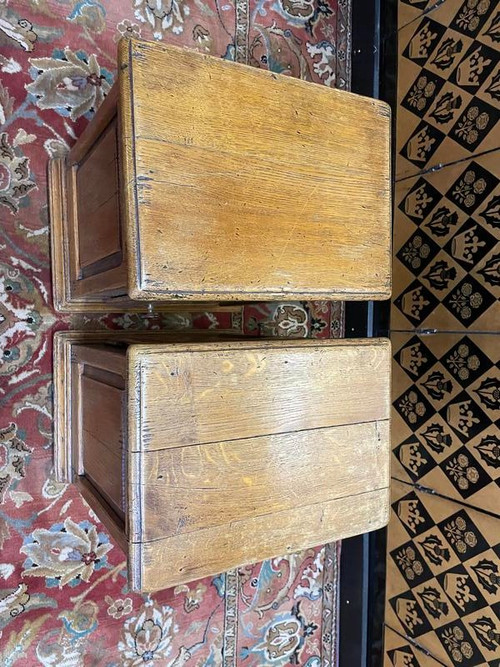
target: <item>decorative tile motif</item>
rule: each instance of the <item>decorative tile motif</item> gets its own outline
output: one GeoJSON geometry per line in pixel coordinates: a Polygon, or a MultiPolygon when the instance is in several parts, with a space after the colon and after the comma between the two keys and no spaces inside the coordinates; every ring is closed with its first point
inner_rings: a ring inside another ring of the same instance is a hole
{"type": "MultiPolygon", "coordinates": [[[[397,138],[396,174],[398,179],[414,175],[424,170],[463,159],[498,147],[498,122],[500,118],[500,45],[499,39],[500,11],[495,0],[445,0],[437,3],[422,3],[426,11],[403,26],[400,20],[399,44],[397,138]]],[[[400,1],[399,6],[403,16],[410,16],[404,2],[400,1]]]]}
{"type": "Polygon", "coordinates": [[[392,509],[388,535],[386,625],[385,665],[427,665],[422,656],[448,666],[483,667],[494,664],[499,655],[500,641],[500,520],[448,500],[415,490],[409,485],[394,481],[392,509]],[[425,512],[425,527],[416,537],[401,519],[401,515],[407,512],[410,500],[413,514],[425,512]]]}
{"type": "Polygon", "coordinates": [[[386,626],[384,636],[384,644],[385,650],[384,663],[384,667],[438,667],[440,664],[434,658],[423,651],[416,645],[406,640],[390,628],[386,626]]]}
{"type": "Polygon", "coordinates": [[[443,330],[497,330],[500,319],[500,190],[500,150],[470,160],[445,167],[435,172],[396,183],[396,200],[394,234],[394,304],[391,327],[402,330],[428,328],[443,330]]]}
{"type": "Polygon", "coordinates": [[[500,422],[500,337],[493,335],[465,335],[440,333],[428,336],[418,336],[409,334],[392,334],[394,360],[393,367],[392,475],[406,482],[416,483],[452,498],[500,515],[500,444],[498,426],[500,422]]]}

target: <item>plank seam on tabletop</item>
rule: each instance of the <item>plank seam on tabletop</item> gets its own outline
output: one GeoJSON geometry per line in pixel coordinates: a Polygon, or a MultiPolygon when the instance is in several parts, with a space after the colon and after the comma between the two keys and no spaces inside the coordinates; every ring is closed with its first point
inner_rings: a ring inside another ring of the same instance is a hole
{"type": "MultiPolygon", "coordinates": [[[[247,441],[284,435],[314,431],[333,429],[349,426],[355,426],[363,424],[377,424],[380,422],[389,422],[389,417],[384,418],[374,419],[365,421],[340,423],[331,425],[297,429],[289,431],[272,432],[261,435],[247,436],[246,437],[222,439],[206,442],[195,442],[187,444],[178,445],[173,447],[165,447],[160,449],[150,450],[158,453],[165,452],[173,452],[177,450],[191,447],[195,447],[242,441],[247,441]]],[[[131,453],[136,453],[143,450],[130,450],[131,453]]]]}
{"type": "MultiPolygon", "coordinates": [[[[316,502],[302,505],[298,505],[291,509],[286,509],[276,512],[270,511],[255,515],[251,517],[237,517],[226,522],[228,523],[219,524],[205,528],[201,527],[183,534],[184,535],[196,535],[197,533],[211,531],[222,526],[232,528],[234,524],[245,523],[249,523],[257,519],[259,520],[269,516],[276,516],[290,513],[292,511],[318,508],[326,503],[339,503],[348,499],[354,499],[377,494],[384,491],[387,493],[391,486],[387,485],[353,494],[350,494],[316,502]]],[[[144,540],[141,538],[137,540],[129,538],[129,545],[138,545],[142,547],[156,543],[170,541],[178,537],[179,534],[157,537],[152,539],[144,540]]]]}

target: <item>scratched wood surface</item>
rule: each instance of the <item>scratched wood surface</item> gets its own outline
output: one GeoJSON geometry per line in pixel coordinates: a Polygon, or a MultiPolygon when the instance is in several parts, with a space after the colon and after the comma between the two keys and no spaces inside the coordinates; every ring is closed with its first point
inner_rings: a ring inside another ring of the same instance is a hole
{"type": "Polygon", "coordinates": [[[133,421],[129,447],[131,451],[143,450],[147,451],[200,443],[213,442],[388,418],[389,394],[387,358],[389,353],[386,341],[346,341],[333,340],[320,343],[302,341],[280,345],[272,343],[261,345],[253,343],[214,344],[197,355],[192,349],[175,346],[132,346],[129,350],[129,376],[140,376],[140,405],[135,406],[141,419],[133,421]]]}
{"type": "Polygon", "coordinates": [[[388,517],[390,344],[387,340],[237,340],[179,339],[127,334],[62,332],[56,335],[56,361],[61,367],[56,377],[55,411],[61,423],[56,431],[56,467],[62,479],[72,479],[128,555],[129,583],[134,590],[154,591],[249,563],[382,527],[388,517]]]}
{"type": "Polygon", "coordinates": [[[147,541],[189,533],[258,515],[270,515],[302,505],[309,505],[386,487],[389,479],[389,463],[387,455],[388,421],[356,424],[283,434],[149,452],[142,456],[138,453],[129,455],[129,465],[137,466],[138,492],[143,495],[143,512],[140,535],[129,538],[147,541]]]}
{"type": "Polygon", "coordinates": [[[181,534],[166,539],[131,545],[131,553],[135,555],[134,564],[140,571],[133,570],[131,583],[146,591],[169,587],[224,571],[249,563],[281,555],[293,553],[303,549],[363,533],[383,527],[388,521],[388,491],[386,488],[309,505],[303,505],[272,515],[267,514],[232,522],[221,527],[213,527],[185,535],[181,534]]]}
{"type": "Polygon", "coordinates": [[[176,297],[187,300],[266,300],[279,298],[382,299],[390,296],[390,110],[385,103],[170,46],[126,39],[119,46],[119,111],[121,127],[120,146],[124,187],[123,208],[127,213],[129,294],[133,299],[166,300],[176,297]]]}
{"type": "Polygon", "coordinates": [[[387,518],[389,471],[390,344],[385,339],[365,340],[293,341],[246,341],[167,345],[132,344],[128,349],[128,531],[132,555],[131,582],[136,589],[153,590],[222,571],[228,568],[347,536],[358,525],[360,533],[382,525],[387,518]]]}

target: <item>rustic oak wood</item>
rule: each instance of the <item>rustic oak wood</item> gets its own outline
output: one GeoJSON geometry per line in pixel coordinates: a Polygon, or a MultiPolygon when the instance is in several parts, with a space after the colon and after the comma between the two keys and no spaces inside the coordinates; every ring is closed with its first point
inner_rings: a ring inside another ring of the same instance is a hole
{"type": "Polygon", "coordinates": [[[107,331],[71,331],[57,332],[53,337],[54,359],[53,369],[54,383],[54,457],[56,478],[60,481],[71,481],[73,476],[71,454],[75,447],[73,446],[71,421],[72,417],[72,379],[71,366],[73,349],[78,345],[90,348],[87,354],[92,353],[95,366],[99,367],[99,360],[117,374],[124,373],[122,355],[109,355],[109,347],[110,341],[117,349],[124,348],[132,343],[156,342],[161,344],[168,342],[213,341],[223,338],[238,339],[233,330],[218,329],[216,333],[210,330],[186,331],[161,331],[133,332],[125,330],[107,331]],[[114,361],[116,365],[110,366],[114,361]]]}
{"type": "Polygon", "coordinates": [[[79,222],[79,229],[85,232],[78,235],[80,268],[84,275],[92,275],[91,268],[95,274],[102,272],[102,263],[106,258],[118,267],[122,262],[122,251],[120,221],[117,143],[117,123],[115,118],[108,126],[79,167],[76,173],[77,207],[79,222]]]}
{"type": "Polygon", "coordinates": [[[310,430],[237,440],[129,455],[129,465],[135,465],[140,494],[144,494],[141,532],[131,539],[145,542],[194,532],[262,514],[272,514],[295,508],[299,504],[315,505],[328,497],[332,499],[358,494],[361,482],[366,491],[377,490],[385,485],[389,474],[385,444],[388,438],[388,421],[381,421],[318,429],[313,435],[310,430]],[[375,444],[371,449],[366,447],[366,442],[375,444]],[[363,460],[362,470],[359,464],[361,456],[363,460]]]}
{"type": "Polygon", "coordinates": [[[190,348],[155,345],[129,348],[129,373],[140,378],[140,404],[136,405],[140,419],[134,421],[135,433],[130,435],[129,450],[144,451],[295,431],[388,418],[387,349],[385,345],[365,344],[344,340],[334,342],[335,359],[332,363],[332,346],[302,341],[289,341],[282,346],[274,342],[243,341],[236,347],[210,343],[198,351],[207,353],[194,356],[190,348]],[[325,400],[325,395],[331,396],[333,400],[325,400]]]}
{"type": "Polygon", "coordinates": [[[231,568],[380,527],[388,520],[390,343],[384,340],[241,340],[183,337],[143,334],[62,332],[55,335],[55,419],[56,468],[60,479],[74,482],[128,554],[130,586],[135,590],[154,591],[231,568]]]}
{"type": "Polygon", "coordinates": [[[65,160],[53,161],[50,166],[50,196],[54,255],[63,252],[54,269],[56,307],[63,309],[90,309],[114,303],[128,309],[145,302],[160,303],[221,302],[283,299],[382,299],[390,297],[391,271],[390,242],[390,112],[385,103],[245,66],[184,49],[136,40],[123,40],[118,49],[118,79],[101,108],[65,160]]]}
{"type": "Polygon", "coordinates": [[[322,502],[314,505],[307,504],[273,515],[263,515],[225,525],[167,539],[133,544],[134,564],[137,568],[129,572],[133,583],[148,591],[176,585],[237,567],[243,564],[292,553],[314,546],[368,532],[387,525],[389,516],[388,492],[386,488],[357,495],[322,502]]]}
{"type": "MultiPolygon", "coordinates": [[[[54,158],[49,161],[48,168],[52,285],[52,294],[55,309],[60,312],[108,313],[113,311],[147,312],[153,304],[148,301],[134,301],[126,296],[126,266],[123,262],[118,266],[110,266],[104,262],[108,257],[101,257],[103,272],[92,275],[86,275],[81,270],[77,250],[79,243],[74,216],[77,206],[74,183],[76,179],[75,168],[68,168],[68,158],[54,158]]],[[[213,303],[200,300],[196,303],[170,302],[155,303],[154,310],[178,312],[188,310],[192,312],[201,312],[207,309],[220,312],[238,312],[241,307],[237,305],[213,303]]],[[[78,148],[76,155],[82,150],[78,141],[73,148],[78,148]]],[[[83,132],[84,146],[90,142],[83,132]]],[[[125,249],[122,244],[121,249],[122,257],[125,249]]],[[[92,122],[87,128],[94,128],[92,122]]],[[[120,216],[120,228],[122,224],[122,216],[120,216]]],[[[124,243],[122,234],[120,243],[124,243]]]]}

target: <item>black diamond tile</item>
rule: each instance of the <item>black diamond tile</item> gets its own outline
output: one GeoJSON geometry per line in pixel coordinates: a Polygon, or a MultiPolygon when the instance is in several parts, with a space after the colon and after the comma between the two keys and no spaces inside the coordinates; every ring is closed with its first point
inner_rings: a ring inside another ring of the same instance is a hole
{"type": "Polygon", "coordinates": [[[393,450],[394,454],[414,482],[426,475],[431,470],[436,466],[434,459],[415,435],[412,435],[393,450]]]}
{"type": "Polygon", "coordinates": [[[437,47],[429,62],[446,75],[447,75],[453,66],[459,61],[464,49],[464,44],[463,39],[452,34],[445,35],[437,47]]]}
{"type": "Polygon", "coordinates": [[[396,306],[401,312],[412,324],[417,325],[424,321],[435,308],[439,302],[437,298],[421,283],[415,279],[394,302],[396,306]]]}
{"type": "Polygon", "coordinates": [[[426,281],[429,285],[429,286],[438,291],[444,291],[449,289],[450,284],[456,279],[457,273],[456,269],[449,264],[447,260],[441,259],[432,264],[426,272],[421,277],[421,279],[426,281]]]}
{"type": "Polygon", "coordinates": [[[451,558],[451,553],[448,544],[438,535],[433,533],[428,535],[425,539],[418,542],[426,559],[435,566],[442,566],[449,562],[451,558]]]}
{"type": "Polygon", "coordinates": [[[430,350],[419,337],[414,336],[393,356],[399,365],[407,374],[411,379],[418,379],[424,374],[436,363],[437,359],[430,350]]]}
{"type": "Polygon", "coordinates": [[[446,194],[447,198],[452,201],[464,211],[470,214],[484,202],[498,183],[498,179],[476,162],[471,161],[452,185],[446,194]]]}
{"type": "Polygon", "coordinates": [[[497,471],[500,467],[500,438],[493,432],[488,432],[483,436],[478,444],[474,446],[481,459],[492,472],[497,471]]]}
{"type": "Polygon", "coordinates": [[[415,594],[421,605],[430,616],[436,620],[443,622],[449,614],[450,606],[446,597],[445,594],[434,585],[429,584],[415,594]]]}
{"type": "Polygon", "coordinates": [[[419,74],[411,85],[401,103],[402,106],[422,119],[423,117],[432,104],[436,96],[444,85],[444,81],[441,77],[426,70],[422,69],[419,74]]]}
{"type": "Polygon", "coordinates": [[[469,394],[464,391],[452,399],[439,413],[442,417],[464,443],[478,435],[486,428],[490,426],[491,422],[487,415],[482,411],[469,394]]]}
{"type": "Polygon", "coordinates": [[[487,202],[484,210],[479,213],[480,217],[484,219],[486,223],[494,229],[500,228],[500,195],[495,195],[487,202]]]}
{"type": "Polygon", "coordinates": [[[487,87],[486,87],[484,92],[490,97],[493,103],[498,103],[500,100],[500,69],[492,78],[491,83],[490,81],[487,87]]]}
{"type": "Polygon", "coordinates": [[[473,580],[472,576],[467,571],[463,565],[459,565],[437,576],[437,579],[459,615],[467,615],[486,606],[486,601],[473,580]]]}
{"type": "Polygon", "coordinates": [[[480,554],[488,549],[488,544],[465,510],[461,510],[438,524],[438,527],[455,553],[462,562],[480,554]]]}
{"type": "Polygon", "coordinates": [[[471,326],[479,316],[486,312],[491,305],[496,302],[495,297],[472,276],[468,275],[447,294],[442,303],[448,310],[460,323],[466,327],[471,326]]]}
{"type": "Polygon", "coordinates": [[[453,390],[453,382],[446,377],[441,370],[433,370],[428,376],[424,378],[420,384],[425,390],[431,399],[435,401],[441,401],[449,397],[453,390]]]}
{"type": "Polygon", "coordinates": [[[412,593],[409,591],[401,595],[393,597],[389,602],[402,625],[407,633],[412,637],[417,637],[431,631],[432,629],[423,611],[412,593]]]}
{"type": "Polygon", "coordinates": [[[447,205],[440,206],[433,214],[431,218],[424,225],[432,235],[438,238],[446,236],[457,224],[459,220],[457,212],[452,211],[447,205]]]}
{"type": "Polygon", "coordinates": [[[412,541],[409,541],[390,552],[390,554],[400,572],[411,588],[427,581],[432,578],[433,574],[412,541]]]}
{"type": "Polygon", "coordinates": [[[495,3],[491,0],[465,0],[452,20],[450,27],[470,37],[475,37],[479,32],[491,13],[495,3]]]}
{"type": "Polygon", "coordinates": [[[462,667],[475,667],[480,664],[484,663],[484,659],[468,631],[460,619],[439,628],[436,632],[440,640],[451,660],[453,665],[459,665],[462,667]]]}
{"type": "Polygon", "coordinates": [[[427,427],[420,432],[420,437],[424,440],[428,447],[437,453],[441,453],[452,445],[452,437],[441,424],[435,422],[425,426],[427,427]]]}
{"type": "Polygon", "coordinates": [[[439,246],[429,237],[423,231],[418,228],[413,234],[403,245],[396,255],[401,262],[416,276],[428,265],[440,250],[439,246]]]}
{"type": "Polygon", "coordinates": [[[477,273],[482,276],[486,283],[487,283],[493,287],[496,287],[500,285],[500,253],[492,255],[487,261],[485,261],[484,265],[477,269],[477,273]]]}
{"type": "Polygon", "coordinates": [[[500,10],[498,10],[494,16],[488,29],[483,34],[490,37],[493,42],[500,43],[500,10]]]}
{"type": "Polygon", "coordinates": [[[442,37],[446,29],[443,25],[431,19],[425,17],[420,22],[403,52],[403,56],[410,60],[423,66],[439,41],[442,37]]]}
{"type": "Polygon", "coordinates": [[[457,380],[461,385],[465,387],[476,380],[493,366],[492,362],[476,344],[468,336],[464,336],[460,341],[451,348],[441,357],[440,361],[457,380]]]}
{"type": "Polygon", "coordinates": [[[449,255],[467,271],[469,271],[479,264],[485,255],[498,243],[494,237],[481,225],[470,217],[447,243],[444,248],[449,255]]]}
{"type": "Polygon", "coordinates": [[[473,98],[466,109],[462,113],[448,135],[466,149],[471,152],[475,151],[496,124],[500,115],[500,111],[483,101],[477,98],[473,98]]]}
{"type": "Polygon", "coordinates": [[[479,386],[472,391],[477,397],[481,406],[491,410],[500,410],[500,382],[498,378],[494,376],[488,377],[487,375],[481,382],[479,386]]]}
{"type": "Polygon", "coordinates": [[[410,219],[418,225],[432,210],[441,198],[441,193],[423,178],[419,178],[399,205],[399,209],[410,219]]]}
{"type": "Polygon", "coordinates": [[[408,532],[413,537],[421,534],[434,526],[434,522],[425,508],[423,504],[413,491],[392,504],[392,508],[408,532]]]}
{"type": "Polygon", "coordinates": [[[491,482],[490,478],[468,450],[465,446],[459,449],[439,464],[444,473],[461,496],[466,499],[486,486],[491,482]]]}
{"type": "Polygon", "coordinates": [[[398,397],[393,404],[396,410],[412,431],[416,430],[426,422],[435,412],[431,405],[419,389],[414,385],[398,397]]]}
{"type": "Polygon", "coordinates": [[[486,613],[472,621],[468,623],[474,635],[474,638],[478,646],[483,647],[489,651],[494,652],[495,655],[500,655],[500,626],[499,619],[493,614],[489,613],[489,610],[485,610],[486,613]]]}
{"type": "Polygon", "coordinates": [[[498,56],[497,52],[484,44],[477,42],[473,42],[464,56],[455,69],[450,77],[450,81],[473,95],[478,91],[498,62],[498,56]]]}
{"type": "MultiPolygon", "coordinates": [[[[405,667],[419,667],[415,654],[409,645],[406,645],[390,650],[387,653],[393,667],[398,667],[402,665],[405,667]]],[[[421,3],[417,3],[420,5],[421,3]]]]}
{"type": "Polygon", "coordinates": [[[401,155],[418,167],[424,167],[430,159],[442,142],[445,136],[445,134],[425,121],[421,121],[399,153],[401,155]]]}
{"type": "Polygon", "coordinates": [[[478,579],[480,588],[485,592],[491,595],[498,595],[500,588],[500,557],[493,559],[486,555],[476,562],[470,565],[470,567],[474,572],[478,579]]]}
{"type": "Polygon", "coordinates": [[[463,97],[458,93],[448,90],[440,95],[436,101],[435,107],[429,115],[430,118],[438,125],[445,125],[455,118],[463,102],[463,97]]]}

